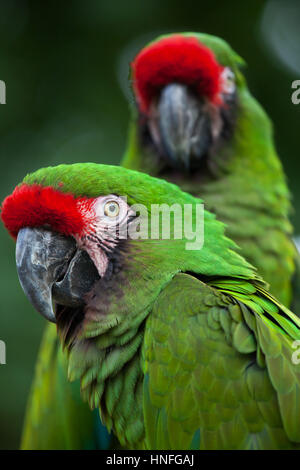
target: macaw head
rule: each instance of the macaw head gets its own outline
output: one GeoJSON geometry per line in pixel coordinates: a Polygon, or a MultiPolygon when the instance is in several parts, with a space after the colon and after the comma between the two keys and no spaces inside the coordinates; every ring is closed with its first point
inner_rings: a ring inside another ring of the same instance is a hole
{"type": "Polygon", "coordinates": [[[186,33],[162,36],[149,44],[139,52],[131,64],[133,89],[138,112],[142,145],[151,146],[160,157],[173,167],[188,171],[197,168],[207,155],[220,146],[224,139],[229,138],[234,127],[239,88],[244,82],[238,68],[244,62],[223,40],[202,34],[186,33]]]}
{"type": "Polygon", "coordinates": [[[122,163],[126,167],[149,173],[177,183],[182,187],[196,195],[202,194],[201,190],[208,182],[226,179],[228,185],[238,188],[242,184],[247,188],[246,193],[259,193],[265,205],[264,190],[278,198],[275,187],[282,185],[281,193],[285,195],[281,202],[285,211],[289,204],[286,200],[288,196],[281,164],[274,148],[271,122],[259,103],[250,94],[244,77],[241,71],[244,62],[224,40],[210,35],[188,32],[161,36],[150,43],[140,51],[131,63],[131,80],[134,98],[129,133],[128,145],[122,163]]]}
{"type": "MultiPolygon", "coordinates": [[[[133,229],[141,205],[150,216],[154,206],[164,204],[168,207],[175,203],[182,207],[186,204],[194,207],[201,202],[173,185],[141,173],[114,166],[91,164],[74,164],[42,169],[28,176],[3,203],[1,217],[10,234],[17,240],[16,251],[17,268],[22,287],[35,308],[49,320],[58,323],[58,327],[65,331],[65,339],[79,325],[85,324],[86,303],[94,304],[97,296],[99,313],[90,310],[90,319],[97,320],[105,318],[111,298],[123,302],[125,293],[131,292],[133,302],[144,293],[143,304],[171,277],[178,271],[192,271],[207,275],[249,275],[247,264],[232,250],[234,244],[224,237],[224,226],[208,212],[204,212],[204,242],[200,249],[193,251],[186,250],[186,239],[184,233],[181,239],[171,234],[169,239],[163,239],[160,232],[151,240],[152,219],[147,220],[146,234],[142,239],[133,229]]],[[[193,230],[198,222],[192,209],[189,216],[192,221],[193,230]]]]}

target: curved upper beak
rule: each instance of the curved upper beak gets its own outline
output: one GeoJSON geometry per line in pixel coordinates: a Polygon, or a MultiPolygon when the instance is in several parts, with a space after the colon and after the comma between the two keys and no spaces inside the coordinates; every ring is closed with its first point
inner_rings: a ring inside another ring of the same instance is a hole
{"type": "Polygon", "coordinates": [[[99,279],[99,275],[93,263],[86,252],[78,249],[73,238],[63,236],[45,229],[29,228],[19,230],[16,247],[16,262],[19,279],[25,294],[39,313],[52,322],[56,322],[53,306],[53,302],[59,303],[63,305],[74,306],[84,305],[84,295],[90,291],[94,283],[99,279]]]}
{"type": "Polygon", "coordinates": [[[176,83],[172,83],[163,88],[153,114],[150,118],[149,125],[151,135],[161,152],[167,156],[174,166],[189,168],[192,159],[200,159],[207,150],[212,140],[211,129],[211,119],[205,101],[198,98],[188,86],[176,83]]]}

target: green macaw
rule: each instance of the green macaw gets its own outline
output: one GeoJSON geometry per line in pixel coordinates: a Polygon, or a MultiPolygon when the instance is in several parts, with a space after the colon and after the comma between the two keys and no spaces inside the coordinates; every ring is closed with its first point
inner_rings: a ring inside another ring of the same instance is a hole
{"type": "MultiPolygon", "coordinates": [[[[299,403],[300,383],[300,368],[296,341],[300,341],[300,319],[266,291],[264,283],[250,264],[235,252],[236,244],[224,235],[224,226],[210,211],[201,212],[200,200],[165,181],[134,171],[119,167],[86,163],[45,168],[27,176],[2,205],[1,217],[7,229],[16,240],[16,260],[19,279],[25,293],[37,311],[56,324],[58,337],[64,349],[62,367],[54,363],[41,387],[34,391],[32,410],[52,402],[51,374],[62,375],[66,364],[69,381],[80,381],[82,399],[99,412],[103,423],[118,439],[121,445],[134,449],[300,449],[299,403]],[[166,218],[157,218],[157,210],[171,207],[170,234],[165,238],[164,225],[166,218]],[[192,234],[200,244],[194,250],[192,234]]],[[[93,443],[94,435],[83,436],[80,420],[73,419],[65,431],[78,440],[93,443]]],[[[77,400],[69,406],[63,394],[57,407],[71,409],[77,400]]],[[[53,342],[50,337],[50,346],[45,345],[45,354],[51,355],[53,342]]],[[[63,385],[63,376],[58,379],[63,385]]]]}
{"type": "Polygon", "coordinates": [[[270,290],[278,299],[297,313],[300,309],[300,271],[299,256],[291,239],[292,228],[288,218],[290,207],[289,195],[283,170],[274,146],[271,122],[259,103],[251,96],[244,77],[240,69],[244,62],[225,41],[214,36],[189,32],[161,36],[149,44],[137,54],[131,65],[131,75],[134,97],[127,150],[122,162],[124,167],[142,171],[178,184],[183,190],[204,199],[207,208],[226,224],[226,234],[239,245],[242,254],[259,272],[270,285],[270,290]]]}

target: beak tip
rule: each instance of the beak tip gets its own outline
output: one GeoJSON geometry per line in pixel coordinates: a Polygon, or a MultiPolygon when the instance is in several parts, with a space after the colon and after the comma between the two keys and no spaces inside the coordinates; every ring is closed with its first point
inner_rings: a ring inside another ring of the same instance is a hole
{"type": "Polygon", "coordinates": [[[44,317],[45,318],[49,321],[53,323],[56,323],[56,319],[52,306],[47,306],[47,308],[42,312],[40,312],[44,317]]]}

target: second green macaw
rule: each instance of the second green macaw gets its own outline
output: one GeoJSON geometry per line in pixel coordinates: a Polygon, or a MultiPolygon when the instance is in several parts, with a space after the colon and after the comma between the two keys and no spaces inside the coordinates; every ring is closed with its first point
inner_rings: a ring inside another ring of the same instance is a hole
{"type": "MultiPolygon", "coordinates": [[[[37,311],[56,324],[58,338],[64,349],[62,362],[57,355],[52,338],[44,344],[44,355],[54,356],[53,368],[33,392],[25,435],[28,443],[39,412],[44,407],[51,426],[56,422],[51,413],[51,402],[66,418],[71,414],[73,419],[64,421],[64,431],[69,441],[89,447],[95,443],[95,430],[92,417],[82,425],[80,417],[85,410],[70,389],[61,393],[67,379],[80,382],[82,399],[99,412],[104,426],[113,432],[122,445],[135,449],[300,449],[299,405],[300,367],[294,341],[300,341],[300,320],[266,291],[264,283],[253,268],[235,251],[236,245],[224,235],[224,226],[208,211],[198,218],[199,199],[181,191],[177,186],[144,174],[122,168],[90,163],[45,168],[27,176],[2,205],[2,219],[10,234],[17,240],[16,259],[19,278],[24,291],[37,311]],[[175,202],[179,208],[170,219],[170,235],[164,238],[161,231],[164,221],[153,216],[158,207],[172,207],[175,202]],[[191,233],[203,232],[203,246],[191,250],[191,233]],[[55,389],[51,380],[57,375],[55,389]]],[[[48,433],[46,419],[40,433],[48,433]]],[[[44,366],[40,365],[38,374],[42,379],[44,366]]]]}
{"type": "Polygon", "coordinates": [[[226,224],[226,232],[241,248],[241,253],[259,272],[270,285],[271,291],[287,306],[300,313],[300,298],[299,255],[291,239],[292,228],[288,218],[290,207],[289,195],[283,170],[274,146],[272,127],[270,120],[262,108],[250,93],[241,70],[244,62],[224,40],[213,36],[189,32],[162,36],[150,43],[138,53],[131,65],[131,76],[134,98],[127,151],[122,162],[123,166],[148,173],[178,184],[184,190],[203,199],[207,208],[226,224]]]}

